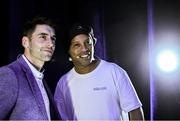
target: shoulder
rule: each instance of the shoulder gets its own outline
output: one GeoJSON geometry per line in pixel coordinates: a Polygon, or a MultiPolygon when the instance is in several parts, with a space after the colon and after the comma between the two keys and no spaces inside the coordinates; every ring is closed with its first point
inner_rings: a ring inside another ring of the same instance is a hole
{"type": "Polygon", "coordinates": [[[11,83],[13,83],[13,80],[16,80],[16,76],[15,71],[9,66],[11,65],[15,65],[13,63],[2,67],[0,67],[0,80],[2,83],[2,79],[3,80],[7,82],[9,81],[7,80],[11,80],[11,83]],[[4,80],[4,79],[5,79],[6,80],[4,80]]]}
{"type": "Polygon", "coordinates": [[[123,72],[125,71],[122,67],[117,64],[113,62],[102,60],[101,59],[101,63],[102,67],[113,70],[113,71],[116,70],[123,72]]]}
{"type": "Polygon", "coordinates": [[[117,64],[116,63],[107,61],[101,60],[101,66],[102,68],[100,69],[104,71],[102,72],[107,72],[111,74],[111,77],[112,75],[114,79],[118,80],[122,80],[124,78],[129,78],[127,73],[122,67],[117,64]]]}
{"type": "Polygon", "coordinates": [[[15,76],[15,74],[13,70],[8,66],[10,65],[7,65],[0,68],[0,78],[6,77],[7,78],[12,78],[10,77],[15,76]]]}
{"type": "Polygon", "coordinates": [[[0,67],[0,83],[4,83],[8,85],[8,84],[13,85],[17,85],[17,73],[16,75],[17,69],[15,69],[17,64],[16,61],[13,62],[7,65],[0,67]]]}
{"type": "Polygon", "coordinates": [[[62,76],[60,78],[56,86],[55,93],[54,95],[55,99],[60,97],[58,96],[64,92],[66,92],[68,88],[67,89],[68,85],[69,76],[71,76],[72,71],[71,73],[72,70],[72,68],[70,71],[65,74],[62,76]]]}
{"type": "Polygon", "coordinates": [[[71,77],[72,79],[73,73],[73,67],[72,69],[60,77],[60,78],[57,85],[59,86],[63,86],[67,84],[67,82],[71,77]]]}
{"type": "Polygon", "coordinates": [[[15,72],[10,68],[8,66],[4,66],[0,68],[0,92],[3,90],[8,90],[8,92],[16,92],[14,91],[18,89],[18,84],[15,72]]]}

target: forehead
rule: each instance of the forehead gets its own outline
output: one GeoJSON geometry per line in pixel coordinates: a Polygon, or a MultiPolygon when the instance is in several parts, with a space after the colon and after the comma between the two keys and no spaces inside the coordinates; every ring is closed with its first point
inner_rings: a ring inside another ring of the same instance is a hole
{"type": "Polygon", "coordinates": [[[41,24],[43,25],[36,25],[35,29],[33,33],[46,33],[53,34],[54,36],[55,32],[54,29],[48,25],[41,24]]]}
{"type": "Polygon", "coordinates": [[[89,36],[85,34],[78,34],[80,35],[76,35],[71,41],[72,42],[79,42],[88,40],[89,36]]]}

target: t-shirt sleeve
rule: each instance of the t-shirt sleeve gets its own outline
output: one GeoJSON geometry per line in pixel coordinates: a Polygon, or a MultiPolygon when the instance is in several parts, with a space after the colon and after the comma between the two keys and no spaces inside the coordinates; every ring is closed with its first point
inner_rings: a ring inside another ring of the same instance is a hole
{"type": "Polygon", "coordinates": [[[117,65],[115,65],[114,72],[114,76],[115,76],[114,80],[117,90],[119,97],[121,109],[126,112],[128,112],[142,106],[142,104],[139,99],[134,87],[132,84],[132,83],[127,73],[127,72],[117,65]]]}
{"type": "Polygon", "coordinates": [[[64,95],[63,92],[64,94],[63,88],[64,88],[63,84],[64,86],[63,82],[63,78],[61,78],[58,82],[58,83],[55,90],[54,99],[56,104],[58,108],[59,114],[60,112],[61,117],[63,120],[67,120],[68,118],[66,111],[66,108],[64,95]]]}

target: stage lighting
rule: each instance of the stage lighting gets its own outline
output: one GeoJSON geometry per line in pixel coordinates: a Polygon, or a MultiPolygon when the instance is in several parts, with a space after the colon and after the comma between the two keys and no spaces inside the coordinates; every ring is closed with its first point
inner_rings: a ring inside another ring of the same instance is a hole
{"type": "Polygon", "coordinates": [[[161,52],[160,52],[157,57],[156,60],[156,62],[158,66],[162,71],[167,72],[171,72],[177,69],[178,65],[178,57],[176,53],[174,51],[170,50],[165,50],[161,52]]]}

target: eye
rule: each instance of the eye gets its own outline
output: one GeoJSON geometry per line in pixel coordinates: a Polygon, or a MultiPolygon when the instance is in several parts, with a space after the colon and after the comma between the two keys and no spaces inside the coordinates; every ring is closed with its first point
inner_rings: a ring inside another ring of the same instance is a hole
{"type": "Polygon", "coordinates": [[[51,37],[51,40],[56,41],[56,37],[52,36],[54,37],[51,37]]]}
{"type": "Polygon", "coordinates": [[[80,47],[80,44],[76,43],[72,45],[75,49],[76,48],[80,47]]]}
{"type": "Polygon", "coordinates": [[[45,41],[47,38],[47,36],[45,35],[41,35],[40,38],[43,38],[45,41]]]}

